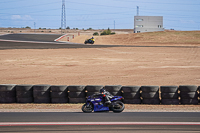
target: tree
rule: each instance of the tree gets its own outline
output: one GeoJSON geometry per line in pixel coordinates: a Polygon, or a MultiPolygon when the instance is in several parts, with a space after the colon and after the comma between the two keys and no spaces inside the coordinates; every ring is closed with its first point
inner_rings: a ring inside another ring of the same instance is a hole
{"type": "Polygon", "coordinates": [[[92,28],[87,29],[90,30],[92,30],[92,28]]]}
{"type": "Polygon", "coordinates": [[[27,29],[31,29],[32,28],[28,26],[24,27],[27,29]]]}

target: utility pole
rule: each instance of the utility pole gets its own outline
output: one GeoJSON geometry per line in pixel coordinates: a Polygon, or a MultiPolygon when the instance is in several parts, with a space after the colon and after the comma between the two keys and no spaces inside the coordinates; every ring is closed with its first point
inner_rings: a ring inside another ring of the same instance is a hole
{"type": "Polygon", "coordinates": [[[115,19],[114,21],[114,33],[115,31],[115,19]]]}
{"type": "Polygon", "coordinates": [[[137,6],[137,16],[139,16],[139,6],[137,6]]]}
{"type": "Polygon", "coordinates": [[[62,0],[62,10],[61,23],[61,35],[62,33],[62,29],[66,30],[66,18],[65,5],[65,0],[62,0]]]}
{"type": "Polygon", "coordinates": [[[36,29],[36,23],[34,21],[34,33],[36,29]]]}

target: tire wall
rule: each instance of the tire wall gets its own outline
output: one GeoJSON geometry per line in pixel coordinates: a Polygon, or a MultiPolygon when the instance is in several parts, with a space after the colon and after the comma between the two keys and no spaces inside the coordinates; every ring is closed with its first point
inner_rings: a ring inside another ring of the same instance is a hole
{"type": "Polygon", "coordinates": [[[199,103],[198,99],[199,93],[198,95],[199,91],[198,88],[200,87],[193,85],[181,85],[180,87],[179,85],[180,97],[181,104],[187,104],[185,105],[189,104],[190,106],[190,104],[194,105],[199,103]]]}
{"type": "Polygon", "coordinates": [[[34,85],[33,88],[33,93],[34,103],[51,103],[50,92],[50,85],[34,85]]]}
{"type": "Polygon", "coordinates": [[[0,84],[0,103],[85,103],[87,97],[93,94],[99,93],[100,89],[104,88],[108,91],[113,95],[119,96],[123,96],[123,102],[126,104],[152,104],[175,105],[180,105],[178,104],[187,105],[193,105],[200,104],[200,86],[192,85],[168,86],[132,86],[110,85],[105,86],[101,85],[86,85],[88,86],[80,85],[68,85],[70,86],[62,85],[26,85],[4,84],[0,84]]]}
{"type": "Polygon", "coordinates": [[[69,103],[85,103],[86,99],[85,86],[83,85],[71,85],[73,86],[68,86],[68,91],[69,103]]]}
{"type": "Polygon", "coordinates": [[[54,85],[50,87],[50,91],[51,97],[50,95],[51,99],[51,103],[68,103],[69,102],[68,97],[68,89],[66,85],[54,85]]]}
{"type": "Polygon", "coordinates": [[[33,103],[34,102],[33,93],[33,85],[16,85],[16,97],[17,103],[33,103]]]}
{"type": "Polygon", "coordinates": [[[0,85],[0,103],[15,103],[16,101],[16,85],[14,84],[2,84],[4,85],[0,85]]]}
{"type": "Polygon", "coordinates": [[[178,100],[180,99],[179,96],[178,86],[162,86],[160,87],[161,95],[161,104],[168,105],[178,105],[180,101],[178,100]]]}
{"type": "Polygon", "coordinates": [[[142,103],[145,104],[160,104],[159,90],[159,86],[141,86],[141,93],[142,103]]]}
{"type": "Polygon", "coordinates": [[[126,104],[141,104],[142,101],[141,100],[140,86],[123,86],[122,89],[123,98],[124,98],[123,102],[126,104]]]}

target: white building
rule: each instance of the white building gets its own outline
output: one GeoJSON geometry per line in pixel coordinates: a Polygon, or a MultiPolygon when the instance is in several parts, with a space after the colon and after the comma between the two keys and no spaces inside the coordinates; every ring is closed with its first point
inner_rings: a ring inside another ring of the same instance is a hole
{"type": "Polygon", "coordinates": [[[159,31],[164,31],[163,24],[163,16],[134,16],[134,33],[150,32],[159,31]]]}

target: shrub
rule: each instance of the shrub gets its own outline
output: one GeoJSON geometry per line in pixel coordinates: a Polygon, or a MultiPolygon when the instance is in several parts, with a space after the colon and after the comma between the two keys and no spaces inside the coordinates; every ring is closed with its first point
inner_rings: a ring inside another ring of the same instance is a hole
{"type": "Polygon", "coordinates": [[[110,35],[115,34],[115,32],[111,32],[111,31],[108,27],[108,30],[104,30],[101,34],[102,35],[110,35]]]}
{"type": "Polygon", "coordinates": [[[92,35],[97,36],[99,36],[99,34],[100,33],[96,32],[92,35]]]}

